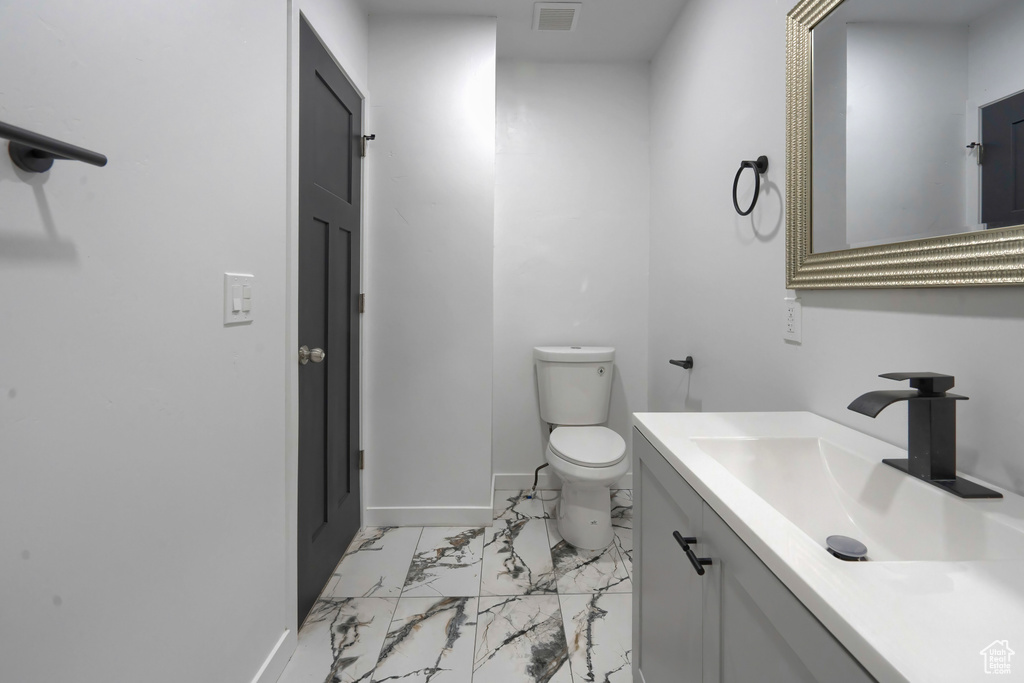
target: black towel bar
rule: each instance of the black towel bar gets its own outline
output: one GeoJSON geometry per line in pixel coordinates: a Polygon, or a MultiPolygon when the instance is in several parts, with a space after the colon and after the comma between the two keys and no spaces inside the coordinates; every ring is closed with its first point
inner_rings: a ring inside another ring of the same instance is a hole
{"type": "Polygon", "coordinates": [[[101,154],[5,123],[0,122],[0,137],[9,140],[9,155],[17,167],[27,172],[44,172],[50,169],[54,159],[75,160],[101,167],[107,165],[107,157],[101,154]]]}

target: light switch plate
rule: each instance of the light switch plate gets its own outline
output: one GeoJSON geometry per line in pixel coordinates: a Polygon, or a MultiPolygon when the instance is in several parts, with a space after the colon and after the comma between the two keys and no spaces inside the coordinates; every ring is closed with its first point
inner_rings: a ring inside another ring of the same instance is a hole
{"type": "Polygon", "coordinates": [[[802,307],[799,298],[784,298],[784,339],[798,344],[802,343],[802,307]]]}
{"type": "Polygon", "coordinates": [[[224,273],[224,325],[230,325],[252,323],[254,306],[252,297],[254,277],[252,274],[224,273]],[[249,299],[241,299],[243,293],[251,294],[249,299]]]}

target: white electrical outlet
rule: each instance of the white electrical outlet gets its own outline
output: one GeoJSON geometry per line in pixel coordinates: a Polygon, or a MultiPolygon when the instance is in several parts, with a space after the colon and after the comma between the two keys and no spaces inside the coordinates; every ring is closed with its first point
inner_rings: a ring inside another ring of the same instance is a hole
{"type": "Polygon", "coordinates": [[[253,319],[253,289],[254,276],[250,274],[224,273],[224,325],[251,323],[253,319]]]}
{"type": "Polygon", "coordinates": [[[784,298],[784,340],[791,341],[797,343],[801,343],[802,325],[802,307],[799,299],[795,298],[784,298]]]}

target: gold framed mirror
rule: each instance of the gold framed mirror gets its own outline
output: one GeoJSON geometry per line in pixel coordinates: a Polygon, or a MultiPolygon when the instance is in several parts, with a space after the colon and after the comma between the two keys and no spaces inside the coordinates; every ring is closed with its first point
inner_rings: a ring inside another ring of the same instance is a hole
{"type": "MultiPolygon", "coordinates": [[[[851,62],[854,42],[853,24],[882,26],[878,20],[852,14],[859,3],[903,10],[915,4],[922,7],[922,24],[941,26],[941,31],[958,31],[952,17],[934,17],[929,3],[916,0],[801,0],[787,16],[786,286],[793,289],[932,287],[1024,284],[1024,222],[1011,213],[1012,220],[982,222],[980,178],[988,171],[988,157],[982,170],[971,169],[981,161],[975,156],[989,151],[977,141],[973,146],[925,140],[927,154],[944,153],[946,161],[923,160],[919,169],[937,168],[957,174],[946,180],[903,171],[897,176],[927,183],[935,197],[964,197],[958,209],[946,211],[918,188],[892,189],[897,199],[876,194],[890,192],[891,182],[880,180],[886,170],[899,167],[902,155],[921,162],[921,153],[908,151],[913,141],[906,141],[906,149],[895,149],[881,138],[852,140],[852,117],[868,107],[838,106],[835,127],[844,136],[841,149],[851,152],[826,153],[821,124],[816,134],[813,113],[816,103],[823,123],[829,108],[815,95],[814,54],[826,55],[824,20],[829,19],[844,32],[843,78],[850,68],[850,83],[854,80],[854,65],[860,77],[862,67],[851,62]],[[829,185],[829,167],[838,169],[835,174],[845,174],[854,167],[853,155],[874,156],[865,183],[844,175],[840,182],[829,185]],[[946,221],[938,235],[921,237],[917,228],[906,229],[908,224],[919,218],[930,225],[946,221]],[[891,238],[880,237],[876,228],[880,216],[891,225],[891,238]],[[829,190],[838,188],[845,192],[841,202],[831,201],[839,195],[829,190]],[[839,237],[823,231],[841,224],[839,237]],[[859,233],[875,232],[869,238],[853,235],[855,222],[859,233]],[[944,214],[941,221],[934,215],[920,216],[932,211],[944,214]],[[862,186],[872,188],[876,195],[865,194],[862,186]],[[873,211],[860,211],[863,206],[871,206],[873,211]],[[822,148],[815,154],[814,141],[822,148]],[[830,210],[830,204],[842,205],[830,210]]],[[[965,95],[960,119],[954,120],[954,133],[970,144],[972,126],[980,121],[982,106],[1014,98],[1024,92],[1024,85],[1001,87],[1020,87],[1017,93],[987,89],[977,102],[965,95]]],[[[963,7],[956,11],[966,33],[983,22],[978,16],[981,0],[962,0],[963,7]]],[[[914,77],[897,84],[888,92],[897,94],[928,79],[922,75],[922,57],[909,72],[914,77]]],[[[1024,22],[1024,0],[986,0],[992,13],[1004,5],[1024,22]]],[[[871,45],[877,68],[899,72],[891,58],[877,59],[877,45],[864,38],[856,33],[856,45],[871,45]]],[[[946,119],[932,111],[912,128],[915,134],[933,120],[946,119]]],[[[936,81],[953,82],[948,67],[936,81]]],[[[872,95],[879,101],[885,91],[872,84],[872,95]]],[[[901,52],[914,42],[903,36],[899,42],[901,52]]],[[[939,98],[929,93],[928,106],[934,107],[939,98]]],[[[916,42],[935,44],[927,35],[916,42]]],[[[898,18],[908,27],[915,19],[898,18]]],[[[1001,17],[994,17],[990,23],[999,27],[1001,17]]],[[[893,103],[885,100],[884,105],[892,110],[893,103]]],[[[840,97],[847,97],[845,83],[840,97]]],[[[863,130],[863,116],[856,122],[863,130]]],[[[819,95],[823,90],[824,79],[819,85],[819,95]]],[[[991,145],[994,154],[1000,146],[991,145]]]]}

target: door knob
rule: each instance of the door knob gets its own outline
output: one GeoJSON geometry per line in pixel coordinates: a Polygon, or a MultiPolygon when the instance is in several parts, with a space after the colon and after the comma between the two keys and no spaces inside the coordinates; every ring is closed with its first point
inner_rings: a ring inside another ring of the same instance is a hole
{"type": "Polygon", "coordinates": [[[325,359],[326,355],[324,351],[318,347],[311,350],[305,345],[302,345],[299,350],[299,361],[301,365],[306,365],[311,360],[315,363],[320,363],[325,359]]]}

